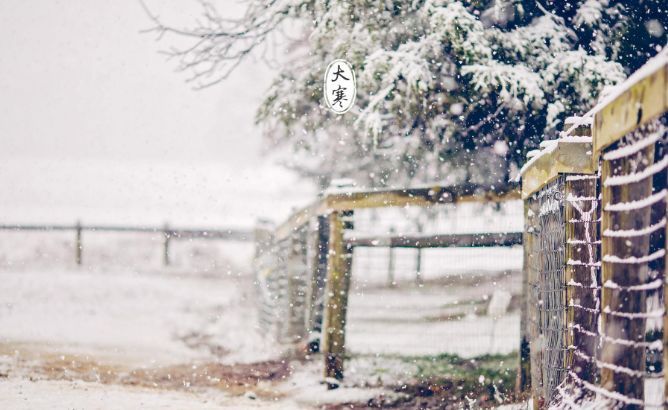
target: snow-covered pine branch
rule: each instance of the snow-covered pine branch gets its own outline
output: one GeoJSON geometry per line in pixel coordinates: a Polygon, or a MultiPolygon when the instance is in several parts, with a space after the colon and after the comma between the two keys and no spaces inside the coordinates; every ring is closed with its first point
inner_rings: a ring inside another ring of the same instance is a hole
{"type": "Polygon", "coordinates": [[[529,150],[535,149],[541,139],[556,136],[566,117],[588,111],[603,88],[618,82],[666,43],[666,31],[646,27],[666,27],[668,18],[661,10],[661,2],[652,1],[642,7],[626,2],[581,0],[567,3],[553,2],[539,7],[536,1],[468,2],[446,0],[313,2],[302,0],[249,0],[246,14],[238,21],[221,18],[221,9],[204,2],[202,17],[191,30],[175,29],[158,18],[154,11],[148,12],[158,35],[180,34],[193,40],[189,47],[170,51],[179,69],[189,72],[195,84],[202,86],[224,79],[241,60],[265,48],[268,37],[281,32],[287,25],[305,27],[296,38],[283,40],[294,56],[284,62],[258,111],[257,118],[269,143],[291,147],[288,165],[326,185],[331,178],[350,177],[367,186],[397,185],[438,180],[455,183],[463,180],[504,186],[529,150]],[[358,79],[358,93],[355,107],[342,117],[332,114],[323,103],[321,79],[328,62],[342,57],[352,63],[358,79]],[[629,48],[628,36],[634,36],[634,50],[629,48]]]}

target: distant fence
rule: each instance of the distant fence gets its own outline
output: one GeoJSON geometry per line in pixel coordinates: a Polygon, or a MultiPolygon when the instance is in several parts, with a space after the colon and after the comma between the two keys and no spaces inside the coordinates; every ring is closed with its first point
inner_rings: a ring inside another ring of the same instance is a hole
{"type": "Polygon", "coordinates": [[[215,228],[214,229],[196,228],[173,228],[166,224],[160,227],[150,226],[122,226],[100,225],[84,225],[77,223],[73,225],[55,224],[0,224],[0,231],[72,231],[75,235],[75,260],[78,265],[83,264],[83,232],[128,232],[161,234],[163,238],[163,246],[162,259],[165,266],[170,265],[170,241],[181,239],[212,239],[238,241],[253,241],[253,230],[215,228]]]}
{"type": "Polygon", "coordinates": [[[525,201],[524,270],[526,312],[522,319],[520,388],[531,393],[535,409],[554,405],[564,408],[581,406],[588,402],[599,402],[599,407],[662,408],[666,405],[665,368],[668,363],[665,303],[666,225],[668,113],[668,53],[664,52],[641,69],[584,117],[572,119],[559,140],[544,143],[542,151],[532,157],[522,171],[522,193],[525,201]]]}
{"type": "MultiPolygon", "coordinates": [[[[426,248],[511,246],[522,243],[522,232],[498,233],[419,235],[386,234],[358,237],[354,234],[355,212],[362,209],[401,208],[428,208],[433,206],[471,202],[490,203],[519,199],[519,191],[499,191],[491,187],[468,184],[459,186],[437,186],[406,189],[360,190],[341,188],[327,193],[311,205],[295,213],[284,223],[276,227],[259,227],[256,233],[256,247],[255,268],[261,304],[260,320],[263,328],[280,342],[297,350],[323,353],[324,359],[325,377],[330,387],[336,387],[337,381],[343,379],[346,350],[346,328],[354,249],[365,247],[384,247],[391,250],[387,260],[389,276],[394,274],[394,257],[391,249],[400,248],[422,249],[426,248]]],[[[420,280],[420,253],[418,252],[416,280],[420,280]]]]}

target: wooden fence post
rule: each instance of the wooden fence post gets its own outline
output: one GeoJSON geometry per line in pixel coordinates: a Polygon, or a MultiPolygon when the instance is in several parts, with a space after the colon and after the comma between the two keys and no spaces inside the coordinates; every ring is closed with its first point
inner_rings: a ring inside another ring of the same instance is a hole
{"type": "Polygon", "coordinates": [[[522,274],[522,292],[520,305],[521,307],[520,325],[519,368],[517,379],[516,389],[517,393],[528,392],[531,388],[531,369],[530,322],[529,318],[530,314],[529,309],[535,309],[535,307],[529,305],[529,281],[530,257],[536,257],[532,255],[533,251],[532,243],[534,234],[532,230],[534,222],[534,215],[527,200],[524,200],[524,222],[523,245],[523,253],[524,251],[522,274]]]}
{"type": "Polygon", "coordinates": [[[326,291],[326,299],[323,331],[323,344],[322,348],[325,360],[325,370],[324,374],[329,390],[338,387],[337,381],[343,380],[343,373],[345,350],[345,330],[352,257],[352,248],[344,243],[344,222],[339,211],[334,211],[329,216],[329,224],[330,228],[326,291]]]}
{"type": "MultiPolygon", "coordinates": [[[[642,401],[644,397],[643,379],[637,375],[645,372],[645,347],[641,347],[609,342],[613,339],[626,340],[632,343],[643,342],[645,337],[645,320],[641,317],[632,319],[621,316],[616,312],[643,314],[646,310],[645,292],[634,292],[630,295],[624,290],[630,286],[646,283],[648,273],[641,263],[633,264],[616,263],[606,257],[626,258],[647,255],[649,248],[649,236],[639,236],[619,239],[603,234],[601,247],[602,259],[602,283],[615,283],[620,289],[603,286],[601,298],[603,334],[607,337],[602,343],[601,361],[615,367],[601,369],[601,386],[607,390],[621,394],[632,400],[642,401]],[[615,370],[625,368],[624,372],[615,370]]],[[[628,165],[618,161],[613,166],[612,161],[604,160],[602,168],[602,201],[603,206],[601,232],[608,230],[624,230],[633,229],[637,226],[650,226],[651,207],[647,207],[641,212],[637,210],[633,212],[617,212],[606,210],[606,204],[626,203],[651,196],[652,190],[652,178],[643,184],[634,184],[634,189],[624,186],[606,186],[606,180],[615,174],[630,173],[628,165]]],[[[651,165],[653,159],[653,146],[649,146],[643,154],[651,165]]],[[[627,404],[627,408],[639,408],[643,406],[627,404]]]]}
{"type": "Polygon", "coordinates": [[[312,353],[316,353],[320,351],[322,336],[325,293],[327,274],[327,263],[329,247],[329,219],[325,216],[318,216],[315,220],[315,237],[314,242],[315,246],[312,264],[312,272],[310,293],[308,298],[309,308],[307,322],[307,330],[309,333],[308,348],[308,352],[312,353]]]}
{"type": "MultiPolygon", "coordinates": [[[[396,285],[394,272],[395,268],[395,251],[391,244],[389,246],[388,269],[388,275],[387,284],[389,287],[393,287],[396,285]]],[[[390,237],[394,236],[395,230],[394,228],[390,228],[390,237]]]]}
{"type": "Polygon", "coordinates": [[[418,286],[422,286],[424,282],[422,275],[422,249],[420,246],[418,249],[417,247],[416,264],[416,283],[418,286]]]}
{"type": "Polygon", "coordinates": [[[565,366],[578,378],[588,383],[595,384],[598,376],[598,369],[595,361],[598,356],[598,337],[592,336],[598,334],[598,323],[600,308],[600,268],[597,263],[600,259],[599,222],[598,179],[597,175],[577,175],[566,177],[565,192],[566,199],[565,206],[566,249],[565,259],[571,262],[566,264],[566,287],[568,307],[567,321],[569,325],[566,344],[571,347],[566,356],[565,366]]]}
{"type": "Polygon", "coordinates": [[[82,265],[82,254],[83,250],[82,241],[82,229],[81,222],[77,220],[76,229],[76,234],[75,253],[75,257],[77,265],[82,265]]]}
{"type": "Polygon", "coordinates": [[[169,249],[171,235],[168,224],[166,223],[165,222],[163,229],[164,246],[163,249],[163,260],[164,266],[169,266],[170,262],[169,249]]]}

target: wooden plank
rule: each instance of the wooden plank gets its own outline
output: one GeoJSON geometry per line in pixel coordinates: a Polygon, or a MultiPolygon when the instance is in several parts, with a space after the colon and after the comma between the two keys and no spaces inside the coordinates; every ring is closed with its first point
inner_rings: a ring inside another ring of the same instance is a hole
{"type": "Polygon", "coordinates": [[[565,259],[583,263],[576,265],[566,265],[567,300],[569,304],[567,320],[571,327],[567,335],[567,344],[574,347],[581,354],[575,354],[575,350],[569,350],[566,357],[565,366],[575,372],[580,379],[594,384],[597,379],[597,368],[590,358],[598,357],[597,348],[598,338],[590,335],[598,333],[598,313],[593,313],[600,309],[600,281],[600,268],[591,265],[599,261],[600,253],[598,221],[598,201],[592,201],[588,198],[597,198],[597,179],[590,179],[566,180],[565,196],[572,198],[565,203],[566,234],[565,259]],[[574,198],[585,198],[580,200],[574,198]]]}
{"type": "Polygon", "coordinates": [[[520,306],[520,326],[519,367],[516,385],[516,392],[520,395],[525,392],[529,392],[531,388],[531,358],[529,310],[533,308],[529,304],[529,281],[528,281],[530,265],[529,264],[532,248],[532,235],[529,228],[532,222],[532,211],[530,212],[531,206],[527,200],[524,204],[524,215],[525,227],[522,240],[524,245],[523,250],[524,252],[522,274],[522,290],[520,306]]]}
{"type": "Polygon", "coordinates": [[[326,297],[322,347],[325,363],[324,376],[330,389],[338,387],[338,381],[343,379],[345,351],[345,330],[352,258],[352,248],[344,243],[344,223],[340,212],[332,212],[329,216],[330,233],[327,272],[326,297]]]}
{"type": "Polygon", "coordinates": [[[667,78],[668,64],[664,63],[652,69],[653,71],[632,84],[618,96],[603,107],[594,115],[594,126],[593,130],[594,142],[594,148],[596,155],[631,131],[655,118],[668,110],[668,83],[667,78]]]}
{"type": "Polygon", "coordinates": [[[418,247],[416,254],[416,285],[421,286],[423,285],[424,281],[422,275],[422,249],[418,247]]]}
{"type": "Polygon", "coordinates": [[[506,233],[486,233],[464,234],[422,235],[407,235],[383,237],[374,237],[350,238],[346,239],[346,243],[353,247],[382,247],[423,248],[468,247],[488,247],[521,245],[523,236],[522,232],[508,232],[506,233]]]}
{"type": "Polygon", "coordinates": [[[170,240],[171,236],[169,228],[167,224],[165,224],[163,234],[163,264],[167,267],[170,263],[170,251],[169,253],[170,245],[170,240]]]}
{"type": "Polygon", "coordinates": [[[326,284],[328,251],[329,249],[329,230],[328,217],[320,216],[315,219],[312,234],[312,243],[314,247],[313,251],[311,268],[312,272],[309,295],[307,300],[309,304],[307,322],[308,335],[307,348],[307,353],[315,353],[319,352],[321,343],[323,322],[324,296],[326,284]]]}
{"type": "MultiPolygon", "coordinates": [[[[642,154],[647,161],[633,164],[626,158],[602,162],[602,204],[628,202],[648,197],[652,194],[652,178],[635,183],[618,186],[605,186],[605,180],[612,176],[638,172],[653,162],[654,154],[654,145],[645,149],[642,154]]],[[[600,356],[601,361],[617,367],[622,367],[634,372],[645,372],[645,348],[641,346],[630,346],[603,340],[600,356]]],[[[631,340],[639,343],[645,339],[645,318],[630,319],[603,312],[601,316],[603,333],[609,338],[631,340]]],[[[601,368],[601,386],[610,391],[614,391],[632,399],[644,400],[644,384],[641,377],[618,371],[611,368],[601,368]]],[[[625,264],[602,261],[602,283],[610,281],[622,287],[632,286],[646,283],[648,278],[647,268],[641,263],[625,264]]],[[[622,258],[647,256],[650,247],[649,236],[642,236],[615,238],[602,235],[602,256],[611,255],[622,258]]],[[[651,206],[631,211],[613,212],[603,209],[602,216],[601,232],[608,230],[627,230],[650,225],[651,217],[651,206]]],[[[603,287],[602,292],[602,309],[619,312],[646,313],[646,301],[645,292],[635,292],[631,295],[618,289],[603,287]]],[[[630,404],[627,408],[639,408],[630,404]]]]}
{"type": "Polygon", "coordinates": [[[431,187],[383,190],[367,190],[330,194],[325,199],[325,210],[335,211],[340,210],[388,207],[395,207],[416,206],[425,207],[438,204],[469,202],[496,202],[514,199],[519,199],[519,194],[516,189],[500,190],[492,186],[484,186],[473,184],[462,184],[454,186],[435,186],[431,187]]]}
{"type": "Polygon", "coordinates": [[[171,228],[166,231],[164,227],[154,226],[124,226],[102,225],[69,225],[47,224],[43,225],[23,224],[1,224],[0,230],[21,231],[75,231],[79,229],[83,231],[102,232],[125,232],[148,233],[168,233],[172,238],[181,239],[191,238],[214,239],[224,239],[242,241],[253,241],[253,230],[216,228],[212,229],[204,228],[171,228]]]}
{"type": "Polygon", "coordinates": [[[534,410],[538,408],[543,396],[543,380],[542,376],[543,368],[541,324],[539,292],[540,257],[539,252],[540,245],[538,236],[539,225],[538,221],[539,209],[539,201],[533,196],[526,200],[527,206],[527,219],[525,223],[526,242],[524,244],[525,254],[527,258],[524,262],[526,269],[527,288],[528,292],[526,312],[527,334],[529,341],[530,369],[530,389],[533,400],[534,410]]]}
{"type": "Polygon", "coordinates": [[[322,204],[323,200],[320,199],[297,211],[292,213],[290,217],[276,228],[275,235],[278,239],[284,238],[291,234],[292,231],[309,222],[311,219],[320,215],[325,215],[322,204]]]}
{"type": "Polygon", "coordinates": [[[415,206],[426,207],[439,204],[473,202],[497,202],[520,199],[521,196],[519,190],[512,186],[506,189],[499,189],[491,185],[462,184],[453,186],[438,186],[398,189],[384,189],[352,190],[345,192],[333,192],[328,194],[323,198],[294,213],[276,229],[276,236],[280,239],[288,236],[291,231],[308,222],[309,219],[320,215],[327,215],[331,212],[370,208],[415,206]]]}
{"type": "Polygon", "coordinates": [[[82,236],[82,228],[80,223],[77,223],[76,227],[75,228],[76,232],[75,247],[75,256],[76,264],[78,265],[82,265],[82,255],[83,251],[82,236]]]}
{"type": "Polygon", "coordinates": [[[539,158],[533,159],[530,165],[524,171],[522,175],[522,198],[526,199],[532,194],[536,192],[561,175],[566,174],[594,174],[596,169],[595,163],[592,160],[592,142],[573,142],[559,141],[553,151],[542,154],[539,158]]]}

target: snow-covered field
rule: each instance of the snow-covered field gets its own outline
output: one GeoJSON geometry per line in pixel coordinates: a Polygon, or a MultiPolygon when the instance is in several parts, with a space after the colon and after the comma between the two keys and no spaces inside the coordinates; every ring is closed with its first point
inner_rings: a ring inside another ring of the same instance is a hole
{"type": "Polygon", "coordinates": [[[196,393],[172,391],[161,391],[158,395],[154,389],[128,386],[107,385],[77,381],[32,381],[24,379],[11,379],[13,380],[0,382],[0,406],[5,409],[27,410],[38,409],[57,409],[120,410],[144,408],[151,409],[171,409],[175,410],[192,409],[212,410],[217,409],[243,409],[266,408],[290,410],[304,408],[295,401],[271,402],[252,400],[244,396],[232,396],[219,392],[196,393]]]}
{"type": "MultiPolygon", "coordinates": [[[[391,398],[394,392],[382,388],[411,380],[417,368],[399,357],[453,353],[468,357],[486,353],[509,353],[517,348],[518,314],[502,314],[498,319],[484,314],[491,299],[517,291],[517,275],[471,276],[460,284],[428,282],[425,287],[401,286],[393,290],[377,286],[379,282],[360,277],[351,290],[348,343],[352,358],[346,363],[346,383],[340,390],[329,392],[321,383],[322,360],[318,359],[304,363],[280,361],[281,353],[257,328],[254,280],[248,269],[252,248],[249,244],[209,241],[175,241],[173,248],[173,265],[162,267],[160,238],[141,234],[86,234],[84,240],[84,267],[75,266],[71,233],[5,233],[0,248],[0,408],[36,409],[51,408],[271,408],[284,409],[315,408],[327,403],[364,402],[380,395],[391,398]]],[[[411,273],[399,273],[409,280],[411,273]]]]}

